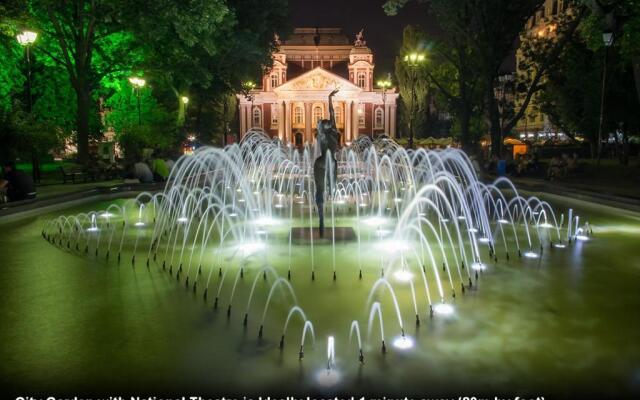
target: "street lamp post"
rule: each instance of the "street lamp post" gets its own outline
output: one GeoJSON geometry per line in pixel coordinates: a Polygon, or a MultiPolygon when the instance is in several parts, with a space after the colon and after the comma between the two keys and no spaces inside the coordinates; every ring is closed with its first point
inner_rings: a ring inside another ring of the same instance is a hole
{"type": "Polygon", "coordinates": [[[146,82],[145,79],[137,77],[130,77],[129,80],[133,87],[136,95],[137,100],[138,118],[139,125],[141,125],[141,111],[140,92],[141,88],[145,86],[146,82]]]}
{"type": "Polygon", "coordinates": [[[605,90],[606,80],[607,66],[607,62],[608,48],[612,45],[614,40],[614,36],[612,32],[603,32],[602,36],[605,48],[604,58],[603,63],[603,69],[601,91],[600,113],[598,131],[597,165],[599,166],[602,153],[602,136],[604,113],[605,90]]]}
{"type": "Polygon", "coordinates": [[[38,33],[26,30],[16,36],[18,43],[25,48],[25,55],[27,66],[27,85],[28,107],[28,111],[30,114],[32,106],[31,83],[31,69],[30,48],[37,38],[37,34],[38,33]]]}
{"type": "MultiPolygon", "coordinates": [[[[389,73],[386,78],[388,79],[383,79],[378,81],[377,84],[382,90],[383,112],[383,129],[386,129],[386,99],[387,89],[391,87],[392,86],[391,77],[389,73]]],[[[387,133],[388,135],[388,132],[384,132],[387,133]]]]}
{"type": "Polygon", "coordinates": [[[409,148],[414,149],[415,123],[416,104],[417,100],[416,93],[417,71],[420,66],[424,63],[426,57],[425,57],[424,53],[413,52],[404,56],[404,61],[409,68],[409,75],[411,87],[411,93],[412,97],[410,114],[409,119],[409,148]]]}
{"type": "MultiPolygon", "coordinates": [[[[241,88],[241,92],[246,100],[250,101],[251,106],[250,111],[249,120],[252,122],[248,128],[253,127],[253,102],[255,97],[252,91],[257,85],[252,81],[247,81],[242,83],[241,88]]],[[[239,142],[241,138],[240,135],[243,133],[239,133],[238,142],[239,142]]]]}
{"type": "MultiPolygon", "coordinates": [[[[30,48],[37,38],[37,34],[38,33],[26,30],[16,36],[18,43],[25,48],[25,56],[27,68],[27,112],[31,114],[32,108],[32,93],[31,70],[31,63],[30,48]]],[[[40,169],[38,157],[36,151],[32,149],[32,175],[34,182],[40,182],[40,169]]]]}
{"type": "Polygon", "coordinates": [[[182,115],[182,120],[180,121],[183,128],[186,124],[187,109],[189,101],[188,97],[184,95],[180,97],[180,101],[182,106],[182,111],[181,109],[182,115]]]}

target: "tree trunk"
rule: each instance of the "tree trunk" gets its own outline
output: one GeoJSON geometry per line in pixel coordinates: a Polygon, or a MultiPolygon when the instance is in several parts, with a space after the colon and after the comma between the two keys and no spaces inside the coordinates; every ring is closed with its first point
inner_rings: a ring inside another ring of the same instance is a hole
{"type": "Polygon", "coordinates": [[[637,56],[632,58],[633,73],[634,75],[635,85],[638,98],[639,102],[640,100],[640,56],[637,56]]]}
{"type": "Polygon", "coordinates": [[[76,119],[77,139],[78,163],[83,165],[87,164],[89,157],[89,121],[91,104],[90,103],[90,91],[85,85],[81,84],[76,88],[77,104],[77,112],[76,119]]]}
{"type": "MultiPolygon", "coordinates": [[[[493,85],[488,85],[487,92],[487,107],[489,119],[491,140],[491,151],[492,155],[496,155],[501,158],[502,146],[502,129],[498,107],[494,95],[494,90],[493,85]]],[[[489,82],[493,82],[490,78],[489,82]]]]}
{"type": "Polygon", "coordinates": [[[628,166],[629,162],[629,139],[627,134],[625,130],[623,133],[622,140],[620,156],[620,161],[621,165],[626,166],[628,166]]]}
{"type": "Polygon", "coordinates": [[[459,120],[460,118],[460,135],[462,147],[464,151],[470,154],[472,147],[472,143],[470,135],[470,113],[467,107],[464,105],[460,111],[459,120]]]}
{"type": "Polygon", "coordinates": [[[589,148],[590,146],[590,157],[592,160],[596,158],[597,152],[597,145],[592,139],[590,142],[589,148]]]}

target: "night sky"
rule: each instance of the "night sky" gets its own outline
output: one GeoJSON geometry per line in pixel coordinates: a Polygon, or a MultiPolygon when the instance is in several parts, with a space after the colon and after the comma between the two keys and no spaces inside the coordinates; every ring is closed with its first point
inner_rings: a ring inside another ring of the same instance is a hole
{"type": "Polygon", "coordinates": [[[342,28],[350,40],[355,40],[355,34],[364,27],[364,35],[368,45],[374,53],[375,71],[376,77],[384,76],[388,72],[393,73],[393,65],[396,54],[401,45],[403,28],[408,24],[420,25],[424,30],[431,33],[437,30],[432,19],[427,13],[425,7],[412,2],[406,6],[395,16],[391,17],[386,15],[382,7],[385,0],[289,0],[292,27],[337,27],[342,28]]]}

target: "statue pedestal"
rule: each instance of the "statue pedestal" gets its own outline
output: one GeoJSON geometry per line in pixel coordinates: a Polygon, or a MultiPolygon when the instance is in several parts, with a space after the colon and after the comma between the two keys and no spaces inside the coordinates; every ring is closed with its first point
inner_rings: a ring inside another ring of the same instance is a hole
{"type": "Polygon", "coordinates": [[[335,242],[345,242],[358,240],[356,234],[352,227],[336,227],[335,228],[325,226],[324,232],[324,236],[320,238],[319,229],[318,227],[309,228],[307,227],[292,227],[291,229],[292,243],[309,243],[313,237],[314,242],[333,242],[333,235],[335,229],[335,242]]]}

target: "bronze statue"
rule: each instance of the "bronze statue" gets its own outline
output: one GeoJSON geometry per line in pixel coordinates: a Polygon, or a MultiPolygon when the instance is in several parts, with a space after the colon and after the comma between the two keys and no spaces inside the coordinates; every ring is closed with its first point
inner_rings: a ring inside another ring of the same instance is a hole
{"type": "Polygon", "coordinates": [[[314,178],[316,186],[315,198],[319,216],[319,234],[322,238],[324,234],[324,216],[323,211],[324,197],[324,193],[326,185],[325,179],[327,162],[327,151],[330,151],[330,161],[333,178],[331,184],[335,184],[337,177],[337,162],[335,156],[340,138],[340,134],[336,126],[335,114],[332,102],[332,97],[338,92],[337,88],[330,93],[328,102],[330,119],[324,119],[319,121],[317,125],[317,142],[320,147],[320,156],[314,161],[314,178]]]}

